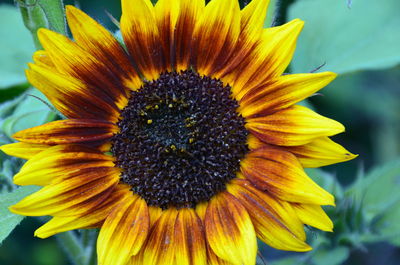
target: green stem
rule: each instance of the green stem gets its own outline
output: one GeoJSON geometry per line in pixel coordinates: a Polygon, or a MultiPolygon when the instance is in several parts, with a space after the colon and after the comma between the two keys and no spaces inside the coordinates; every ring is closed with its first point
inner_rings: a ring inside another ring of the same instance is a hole
{"type": "Polygon", "coordinates": [[[65,18],[64,5],[62,0],[37,0],[46,15],[48,21],[50,25],[50,29],[67,36],[66,22],[65,18]]]}
{"type": "Polygon", "coordinates": [[[42,48],[37,35],[37,31],[41,28],[49,28],[62,34],[66,35],[66,25],[65,21],[64,8],[62,0],[17,0],[24,23],[27,28],[31,33],[37,50],[42,48]]]}
{"type": "Polygon", "coordinates": [[[90,248],[91,252],[89,256],[88,255],[89,259],[87,261],[87,265],[97,265],[97,254],[95,244],[92,244],[91,249],[90,248]]]}
{"type": "Polygon", "coordinates": [[[86,263],[88,259],[86,256],[85,250],[83,246],[79,240],[76,236],[73,231],[69,231],[67,232],[61,233],[57,235],[56,236],[57,239],[61,246],[68,256],[71,262],[75,265],[85,265],[88,263],[86,263]]]}
{"type": "Polygon", "coordinates": [[[81,240],[84,247],[85,245],[85,247],[91,244],[92,240],[92,233],[91,233],[92,231],[88,229],[84,229],[80,230],[81,232],[81,240]]]}
{"type": "Polygon", "coordinates": [[[93,229],[85,229],[81,230],[82,237],[81,238],[82,243],[85,249],[85,264],[88,265],[93,265],[97,264],[96,261],[96,248],[95,248],[97,236],[98,234],[97,230],[93,229]]]}
{"type": "Polygon", "coordinates": [[[18,2],[21,14],[23,18],[24,23],[27,29],[31,32],[36,49],[41,49],[42,47],[37,36],[37,30],[40,28],[47,28],[48,26],[47,20],[43,11],[37,3],[38,0],[20,0],[18,2]]]}

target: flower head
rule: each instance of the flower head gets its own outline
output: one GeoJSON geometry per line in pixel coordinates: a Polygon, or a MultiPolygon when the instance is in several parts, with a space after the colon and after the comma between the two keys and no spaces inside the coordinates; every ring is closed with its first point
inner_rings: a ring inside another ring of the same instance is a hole
{"type": "Polygon", "coordinates": [[[344,131],[344,127],[338,122],[321,116],[309,109],[295,104],[311,95],[332,81],[336,75],[331,72],[283,75],[294,52],[296,39],[303,26],[303,21],[295,20],[281,26],[266,29],[262,27],[269,0],[254,0],[241,11],[237,0],[212,0],[206,6],[203,0],[159,0],[154,7],[149,0],[122,0],[121,30],[125,46],[121,45],[109,32],[81,11],[67,5],[67,18],[74,40],[42,28],[38,34],[44,49],[36,52],[26,74],[30,82],[47,96],[54,106],[68,118],[18,132],[13,137],[20,142],[0,147],[4,152],[28,160],[13,180],[18,185],[38,185],[44,187],[10,208],[15,213],[32,216],[51,215],[52,219],[34,233],[42,238],[71,229],[101,227],[97,245],[99,264],[216,264],[255,265],[258,238],[279,250],[306,251],[312,249],[305,242],[304,224],[328,231],[332,231],[332,223],[320,205],[335,205],[333,196],[318,186],[305,173],[302,167],[317,167],[347,160],[355,157],[328,137],[344,131]]]}

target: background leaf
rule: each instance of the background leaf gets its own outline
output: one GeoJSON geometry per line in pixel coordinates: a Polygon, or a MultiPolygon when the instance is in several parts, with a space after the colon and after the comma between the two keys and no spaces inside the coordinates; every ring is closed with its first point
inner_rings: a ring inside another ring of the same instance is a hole
{"type": "Polygon", "coordinates": [[[42,93],[35,89],[31,89],[24,94],[23,99],[16,107],[13,113],[1,122],[1,129],[9,138],[16,132],[24,129],[29,128],[40,125],[48,121],[53,120],[56,115],[56,113],[48,106],[45,103],[38,99],[39,98],[46,102],[48,101],[42,93]],[[31,95],[36,96],[36,97],[29,96],[31,95]]]}
{"type": "Polygon", "coordinates": [[[0,194],[0,228],[1,226],[0,233],[0,244],[22,220],[23,220],[24,216],[16,215],[12,213],[8,210],[8,207],[16,203],[25,197],[31,194],[39,189],[39,187],[33,186],[25,186],[15,190],[12,192],[0,194]]]}
{"type": "Polygon", "coordinates": [[[337,247],[333,249],[325,249],[316,251],[315,254],[312,258],[313,264],[318,265],[338,265],[343,264],[343,263],[348,257],[350,252],[348,248],[344,247],[337,247]]]}
{"type": "Polygon", "coordinates": [[[299,18],[306,21],[305,27],[299,38],[298,45],[292,65],[293,72],[308,72],[326,62],[326,66],[322,70],[327,69],[341,74],[359,70],[389,68],[400,63],[400,18],[399,14],[400,6],[400,1],[394,0],[377,1],[373,0],[354,0],[350,9],[344,0],[301,0],[294,3],[289,10],[289,19],[299,18]]]}
{"type": "Polygon", "coordinates": [[[376,168],[364,177],[359,179],[348,191],[348,196],[354,196],[355,200],[361,201],[364,217],[370,226],[370,232],[361,238],[365,242],[376,242],[386,240],[395,245],[400,246],[400,192],[400,158],[383,166],[376,168]]]}
{"type": "Polygon", "coordinates": [[[27,82],[25,77],[24,70],[27,62],[31,61],[31,57],[35,49],[29,32],[25,27],[23,23],[18,9],[13,6],[7,5],[0,5],[0,34],[1,38],[0,45],[0,90],[21,84],[27,82]]]}

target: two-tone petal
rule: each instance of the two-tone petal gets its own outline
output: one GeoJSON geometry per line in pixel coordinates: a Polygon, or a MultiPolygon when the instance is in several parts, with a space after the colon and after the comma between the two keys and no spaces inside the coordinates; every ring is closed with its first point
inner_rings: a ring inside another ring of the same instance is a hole
{"type": "Polygon", "coordinates": [[[289,152],[283,151],[280,148],[266,147],[251,151],[241,163],[241,170],[244,176],[252,183],[261,190],[264,190],[285,201],[304,203],[311,203],[323,205],[334,205],[334,200],[333,196],[324,190],[315,183],[307,176],[297,158],[289,152]]]}
{"type": "Polygon", "coordinates": [[[137,195],[127,194],[107,217],[100,231],[97,242],[98,261],[99,265],[106,265],[110,264],[119,265],[125,265],[131,257],[135,255],[139,252],[148,236],[149,230],[149,214],[147,205],[145,201],[137,195]]]}
{"type": "Polygon", "coordinates": [[[43,186],[48,185],[55,181],[61,182],[64,179],[68,178],[69,175],[81,170],[86,170],[88,171],[106,167],[110,168],[114,167],[113,157],[105,155],[99,151],[88,147],[73,145],[56,145],[41,152],[31,158],[23,165],[21,169],[14,177],[14,183],[21,185],[36,185],[43,186]]]}
{"type": "Polygon", "coordinates": [[[250,217],[244,206],[234,197],[228,193],[222,192],[213,198],[212,198],[208,205],[204,220],[207,239],[213,252],[220,258],[229,262],[235,265],[251,265],[255,264],[257,249],[256,237],[253,225],[250,217]]]}
{"type": "Polygon", "coordinates": [[[307,108],[299,105],[295,105],[288,108],[270,115],[269,115],[247,119],[246,127],[251,133],[264,142],[276,145],[291,146],[303,145],[308,143],[319,137],[335,135],[344,131],[345,129],[343,125],[336,121],[322,116],[307,108]]]}
{"type": "Polygon", "coordinates": [[[101,226],[106,218],[115,207],[127,196],[132,196],[128,185],[118,185],[115,189],[105,200],[93,209],[91,210],[90,214],[85,213],[71,216],[56,216],[46,223],[40,227],[35,231],[35,236],[42,238],[46,238],[55,234],[67,231],[78,229],[96,228],[101,226]]]}
{"type": "Polygon", "coordinates": [[[68,216],[77,215],[85,213],[87,214],[106,199],[113,191],[119,180],[119,176],[120,170],[112,167],[96,167],[83,169],[71,172],[68,172],[68,177],[65,176],[62,181],[56,181],[44,187],[40,190],[28,196],[10,208],[11,211],[18,214],[30,216],[42,216],[46,215],[61,216],[68,216]]]}
{"type": "Polygon", "coordinates": [[[298,251],[308,251],[312,249],[304,242],[305,236],[303,224],[297,216],[291,205],[287,202],[273,197],[267,193],[261,191],[257,189],[250,183],[246,180],[235,180],[228,187],[228,191],[238,199],[241,203],[247,209],[253,223],[258,238],[259,238],[272,247],[283,250],[298,251]]]}

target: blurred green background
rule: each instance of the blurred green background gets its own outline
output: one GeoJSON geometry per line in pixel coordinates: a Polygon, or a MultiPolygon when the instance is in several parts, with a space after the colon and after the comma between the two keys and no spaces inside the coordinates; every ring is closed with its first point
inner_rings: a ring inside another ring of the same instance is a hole
{"type": "MultiPolygon", "coordinates": [[[[306,21],[304,30],[299,40],[295,57],[288,71],[293,73],[308,72],[324,64],[320,71],[335,71],[341,75],[335,81],[307,102],[319,113],[342,122],[346,128],[346,132],[333,138],[354,153],[359,154],[359,158],[349,162],[323,168],[330,177],[335,177],[346,188],[356,181],[357,176],[396,159],[400,157],[400,9],[400,1],[396,0],[376,1],[372,0],[284,0],[272,5],[271,14],[265,25],[278,25],[297,17],[306,21]]],[[[335,241],[339,247],[329,250],[315,258],[274,250],[265,246],[261,246],[261,252],[267,264],[279,258],[285,257],[280,263],[276,261],[272,264],[305,264],[387,265],[400,265],[400,248],[382,237],[382,239],[356,241],[360,239],[345,241],[335,241]]],[[[34,218],[25,218],[22,222],[0,246],[0,265],[65,265],[69,263],[54,237],[43,240],[33,237],[33,231],[40,226],[41,220],[34,218]]],[[[14,28],[7,15],[3,14],[0,18],[0,69],[11,69],[9,73],[4,70],[0,70],[0,104],[16,98],[29,87],[23,83],[23,70],[34,48],[28,31],[14,28]],[[1,78],[7,76],[7,80],[1,78]]],[[[5,114],[0,114],[3,129],[16,130],[30,122],[42,123],[53,116],[52,112],[40,102],[31,98],[31,103],[19,107],[22,114],[11,119],[5,114]],[[32,108],[32,104],[37,104],[33,111],[25,108],[32,108]]],[[[77,5],[112,31],[118,30],[106,15],[106,10],[116,18],[120,17],[120,0],[83,0],[65,2],[77,5]]],[[[319,233],[309,230],[313,243],[324,237],[319,233]]],[[[377,232],[370,229],[357,229],[357,236],[377,232]]],[[[400,171],[396,169],[393,175],[400,186],[400,171]]],[[[394,225],[393,235],[400,238],[398,225],[394,225]]],[[[377,189],[377,193],[389,193],[389,188],[377,189]]],[[[1,4],[14,5],[13,1],[1,0],[1,4]]],[[[5,132],[0,141],[4,143],[9,135],[5,132]]],[[[387,210],[398,209],[400,201],[395,201],[394,207],[387,210]]],[[[335,210],[329,209],[330,214],[335,216],[335,210]]],[[[241,1],[242,7],[250,1],[241,1]]],[[[6,105],[0,105],[4,108],[0,112],[5,111],[6,105]]],[[[391,222],[400,221],[394,217],[391,222]]],[[[395,192],[400,193],[400,189],[395,188],[395,192]]],[[[3,164],[2,171],[7,169],[3,164]]],[[[351,229],[346,233],[353,234],[351,229]]]]}

